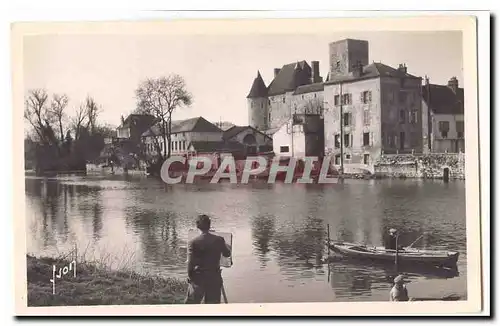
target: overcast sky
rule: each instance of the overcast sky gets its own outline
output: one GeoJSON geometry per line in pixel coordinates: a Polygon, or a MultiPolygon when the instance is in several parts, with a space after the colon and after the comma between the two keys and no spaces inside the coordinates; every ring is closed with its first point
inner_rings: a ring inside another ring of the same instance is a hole
{"type": "Polygon", "coordinates": [[[155,77],[176,73],[184,77],[189,91],[193,94],[194,101],[190,108],[183,109],[174,114],[175,119],[203,116],[211,121],[225,120],[242,125],[248,124],[246,96],[259,69],[267,86],[273,77],[273,68],[301,60],[320,61],[320,73],[325,79],[328,69],[328,43],[346,38],[369,40],[369,60],[383,63],[395,67],[400,63],[406,63],[409,73],[419,76],[429,75],[431,83],[446,84],[450,77],[455,76],[463,83],[462,32],[382,32],[346,33],[340,34],[292,35],[189,36],[97,35],[57,35],[24,37],[24,75],[25,91],[32,88],[45,88],[50,93],[66,93],[70,98],[69,114],[90,94],[102,107],[100,121],[118,125],[121,115],[127,116],[136,106],[134,92],[141,80],[148,77],[155,77]]]}

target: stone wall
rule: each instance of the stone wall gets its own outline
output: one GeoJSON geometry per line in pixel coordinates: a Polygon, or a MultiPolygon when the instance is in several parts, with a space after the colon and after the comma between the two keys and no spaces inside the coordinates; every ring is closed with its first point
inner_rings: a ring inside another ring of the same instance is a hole
{"type": "Polygon", "coordinates": [[[447,168],[449,175],[449,179],[465,179],[465,153],[451,154],[432,153],[434,154],[416,155],[406,154],[382,155],[379,160],[374,166],[375,175],[379,177],[421,178],[442,179],[447,168]]]}

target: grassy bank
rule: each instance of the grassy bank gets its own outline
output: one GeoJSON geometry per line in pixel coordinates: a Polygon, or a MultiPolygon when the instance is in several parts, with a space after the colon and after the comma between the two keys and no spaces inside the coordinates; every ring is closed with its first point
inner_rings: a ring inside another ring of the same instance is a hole
{"type": "Polygon", "coordinates": [[[183,303],[188,283],[177,279],[141,275],[137,273],[125,271],[110,271],[88,263],[77,263],[76,279],[71,272],[61,278],[56,278],[55,295],[53,293],[53,286],[51,282],[54,263],[57,268],[70,264],[68,260],[43,257],[35,257],[27,255],[27,286],[28,306],[105,305],[146,304],[166,304],[183,303]]]}

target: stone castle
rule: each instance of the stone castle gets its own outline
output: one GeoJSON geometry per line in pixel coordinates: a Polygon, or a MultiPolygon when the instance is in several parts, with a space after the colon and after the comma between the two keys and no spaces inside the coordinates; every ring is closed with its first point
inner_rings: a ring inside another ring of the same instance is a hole
{"type": "Polygon", "coordinates": [[[421,153],[423,149],[422,140],[422,78],[409,74],[405,64],[400,64],[398,68],[375,62],[369,63],[369,43],[363,40],[345,39],[329,44],[329,71],[325,80],[319,75],[319,61],[311,61],[310,65],[305,61],[286,64],[280,68],[274,68],[274,78],[267,87],[258,71],[247,97],[249,125],[272,136],[276,155],[289,155],[289,146],[294,156],[304,156],[312,154],[307,148],[312,143],[307,141],[307,127],[294,132],[294,116],[318,116],[323,126],[321,133],[323,148],[315,155],[332,155],[335,159],[335,165],[340,163],[340,147],[343,143],[345,163],[371,165],[384,153],[421,153]],[[294,142],[294,135],[301,132],[306,135],[306,141],[294,142]],[[274,137],[284,125],[288,125],[279,137],[274,137]]]}

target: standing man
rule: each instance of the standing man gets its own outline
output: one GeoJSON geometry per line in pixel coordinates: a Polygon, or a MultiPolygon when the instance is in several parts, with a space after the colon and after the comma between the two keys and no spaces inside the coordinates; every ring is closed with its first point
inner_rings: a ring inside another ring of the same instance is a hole
{"type": "Polygon", "coordinates": [[[392,250],[396,250],[397,242],[397,230],[393,228],[391,228],[387,237],[386,236],[385,244],[385,248],[388,249],[392,250]]]}
{"type": "Polygon", "coordinates": [[[209,233],[211,225],[211,221],[208,216],[203,214],[198,216],[196,223],[197,228],[201,231],[200,235],[190,241],[188,245],[188,264],[187,264],[189,284],[185,304],[200,304],[204,297],[206,304],[215,303],[220,303],[222,284],[220,265],[221,254],[225,257],[229,257],[231,253],[225,241],[222,237],[209,233]]]}

